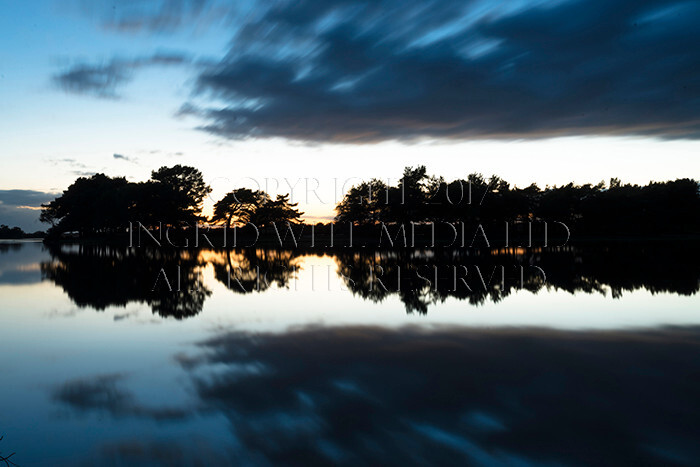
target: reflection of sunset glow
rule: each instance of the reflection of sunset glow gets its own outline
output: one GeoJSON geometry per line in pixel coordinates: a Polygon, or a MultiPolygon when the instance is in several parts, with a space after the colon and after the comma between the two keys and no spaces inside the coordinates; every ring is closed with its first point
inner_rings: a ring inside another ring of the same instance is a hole
{"type": "Polygon", "coordinates": [[[295,267],[299,264],[304,262],[303,258],[291,250],[269,250],[258,248],[253,250],[198,250],[198,258],[203,263],[211,263],[221,265],[229,265],[236,268],[240,267],[244,269],[254,267],[256,262],[263,263],[270,263],[280,262],[295,267]]]}
{"type": "Polygon", "coordinates": [[[542,251],[541,247],[526,248],[520,247],[510,247],[504,248],[491,249],[490,252],[491,255],[499,255],[518,256],[522,256],[528,253],[538,253],[542,251]]]}

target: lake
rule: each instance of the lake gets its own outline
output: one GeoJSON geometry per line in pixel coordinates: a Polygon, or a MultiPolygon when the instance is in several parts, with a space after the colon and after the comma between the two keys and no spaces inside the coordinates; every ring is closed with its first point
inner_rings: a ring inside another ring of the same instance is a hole
{"type": "Polygon", "coordinates": [[[696,465],[700,455],[700,246],[696,243],[627,243],[541,248],[383,250],[188,250],[68,245],[48,247],[38,242],[0,243],[0,368],[4,379],[0,391],[0,453],[20,465],[300,465],[321,464],[618,465],[623,464],[696,465]]]}

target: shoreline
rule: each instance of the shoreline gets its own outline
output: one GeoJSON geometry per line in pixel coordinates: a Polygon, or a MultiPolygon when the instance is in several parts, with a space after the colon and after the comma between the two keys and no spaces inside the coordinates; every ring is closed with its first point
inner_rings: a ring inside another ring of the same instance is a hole
{"type": "Polygon", "coordinates": [[[666,244],[678,242],[700,242],[700,234],[660,234],[581,236],[573,236],[567,240],[563,237],[549,237],[546,243],[541,239],[535,239],[530,243],[510,238],[507,243],[505,237],[490,237],[487,242],[482,239],[472,242],[437,242],[433,244],[429,238],[419,236],[412,240],[389,243],[386,239],[379,240],[376,236],[356,235],[351,239],[347,236],[316,235],[313,241],[309,238],[298,238],[295,242],[289,238],[280,239],[263,236],[258,238],[239,236],[235,242],[227,241],[221,236],[210,235],[206,237],[180,236],[160,241],[142,238],[140,242],[132,239],[127,235],[98,236],[78,238],[57,238],[9,240],[0,240],[3,244],[41,242],[47,245],[80,245],[113,246],[136,248],[197,249],[251,249],[260,248],[290,250],[297,249],[322,252],[339,250],[343,251],[372,249],[377,250],[405,250],[428,249],[466,250],[521,249],[556,248],[578,246],[614,246],[622,244],[666,244]]]}

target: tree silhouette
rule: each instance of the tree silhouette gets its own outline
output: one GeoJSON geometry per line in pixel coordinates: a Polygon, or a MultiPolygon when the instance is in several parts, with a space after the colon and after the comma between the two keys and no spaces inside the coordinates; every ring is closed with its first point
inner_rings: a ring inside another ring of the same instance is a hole
{"type": "Polygon", "coordinates": [[[254,210],[251,215],[249,221],[260,228],[274,223],[283,223],[287,222],[296,224],[302,222],[300,217],[304,214],[295,208],[299,203],[290,203],[288,194],[284,195],[277,195],[276,200],[268,200],[254,210]]]}
{"type": "Polygon", "coordinates": [[[110,177],[104,174],[96,174],[88,178],[80,177],[58,197],[49,203],[42,206],[41,221],[52,225],[48,232],[53,236],[68,232],[77,232],[82,236],[89,234],[105,235],[126,231],[130,222],[139,222],[152,226],[161,223],[168,225],[177,225],[196,222],[201,219],[200,214],[203,199],[211,190],[204,182],[201,172],[193,167],[177,165],[170,168],[164,167],[152,172],[152,180],[142,183],[130,183],[123,177],[110,177]]]}
{"type": "Polygon", "coordinates": [[[336,208],[337,215],[336,220],[340,222],[355,222],[361,224],[373,224],[383,220],[387,212],[389,201],[389,197],[388,186],[382,181],[375,178],[368,182],[364,182],[350,188],[336,208]]]}
{"type": "Polygon", "coordinates": [[[83,235],[90,233],[103,233],[112,232],[125,228],[129,220],[129,213],[130,201],[126,195],[128,183],[124,177],[111,178],[103,174],[96,174],[89,178],[80,177],[61,195],[46,205],[42,205],[42,213],[40,218],[41,222],[50,222],[54,225],[49,232],[57,233],[76,231],[83,235]]]}
{"type": "Polygon", "coordinates": [[[152,172],[151,179],[157,183],[155,192],[158,203],[158,210],[167,222],[174,225],[180,223],[193,223],[204,219],[199,216],[204,198],[211,192],[211,188],[205,183],[202,174],[198,169],[188,166],[176,165],[172,167],[164,167],[152,172]]]}
{"type": "Polygon", "coordinates": [[[502,228],[503,222],[561,222],[578,234],[591,236],[602,235],[640,235],[700,233],[700,188],[696,180],[686,179],[664,182],[653,182],[645,186],[625,184],[613,177],[607,189],[605,183],[577,185],[573,183],[541,189],[535,184],[522,188],[515,187],[496,175],[487,178],[476,172],[448,183],[441,177],[428,176],[424,166],[415,168],[407,167],[397,186],[389,186],[376,179],[353,186],[336,207],[336,221],[368,226],[383,222],[389,223],[460,222],[502,228]]]}
{"type": "MultiPolygon", "coordinates": [[[[605,183],[577,185],[573,183],[540,189],[536,184],[521,189],[494,175],[488,178],[476,172],[447,183],[442,177],[428,176],[425,166],[405,168],[399,183],[393,187],[376,178],[351,187],[336,208],[336,221],[361,225],[365,234],[380,238],[369,231],[378,229],[378,223],[471,223],[498,230],[507,222],[562,222],[573,233],[586,236],[700,234],[700,188],[696,180],[686,178],[664,182],[653,182],[645,186],[626,184],[612,177],[608,188],[605,183]]],[[[152,180],[132,184],[123,177],[112,177],[102,174],[79,178],[54,200],[42,206],[41,221],[52,225],[48,233],[50,237],[69,232],[102,236],[125,233],[130,224],[138,222],[150,227],[191,225],[201,220],[202,202],[212,189],[205,183],[201,172],[193,167],[178,165],[152,171],[152,180]]],[[[250,222],[259,227],[276,223],[302,223],[302,214],[289,199],[289,195],[279,195],[273,200],[265,191],[243,188],[228,193],[215,204],[211,222],[228,226],[250,222]]],[[[4,232],[11,236],[17,233],[4,232]]]]}
{"type": "Polygon", "coordinates": [[[269,195],[263,191],[259,190],[254,191],[247,188],[243,188],[228,193],[214,205],[214,213],[211,221],[214,223],[224,223],[229,228],[233,222],[241,224],[248,222],[255,211],[261,206],[270,200],[269,195]]]}
{"type": "Polygon", "coordinates": [[[38,231],[33,233],[29,233],[25,232],[19,227],[10,227],[6,225],[2,224],[0,227],[0,239],[13,239],[34,238],[43,237],[45,233],[38,231]]]}

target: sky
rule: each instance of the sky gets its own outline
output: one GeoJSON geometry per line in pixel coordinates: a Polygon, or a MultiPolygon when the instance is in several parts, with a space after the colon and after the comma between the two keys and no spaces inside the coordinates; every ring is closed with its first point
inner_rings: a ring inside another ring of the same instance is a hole
{"type": "Polygon", "coordinates": [[[167,1],[37,0],[30,2],[0,0],[0,161],[0,224],[16,225],[31,231],[47,227],[38,222],[39,206],[67,188],[76,178],[100,172],[142,182],[158,167],[185,164],[198,167],[214,190],[205,204],[205,214],[226,192],[244,186],[291,194],[309,221],[330,220],[336,203],[353,183],[374,177],[396,182],[405,166],[426,165],[429,172],[451,180],[475,172],[498,175],[517,186],[599,182],[614,177],[637,184],[687,177],[700,179],[700,31],[695,26],[700,16],[698,1],[626,0],[545,0],[492,2],[483,0],[261,1],[171,0],[167,1]]]}

